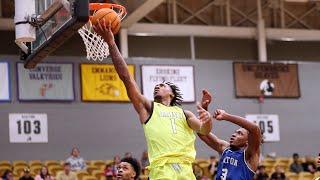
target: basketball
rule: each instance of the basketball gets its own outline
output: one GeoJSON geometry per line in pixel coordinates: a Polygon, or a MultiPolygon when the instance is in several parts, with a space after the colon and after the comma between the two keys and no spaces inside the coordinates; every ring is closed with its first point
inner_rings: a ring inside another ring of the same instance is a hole
{"type": "Polygon", "coordinates": [[[118,14],[113,10],[109,8],[105,8],[98,10],[93,16],[91,19],[92,24],[94,25],[98,24],[98,22],[103,20],[104,19],[108,26],[108,22],[112,23],[111,24],[111,29],[113,33],[114,34],[118,33],[119,30],[121,25],[121,20],[118,14]]]}

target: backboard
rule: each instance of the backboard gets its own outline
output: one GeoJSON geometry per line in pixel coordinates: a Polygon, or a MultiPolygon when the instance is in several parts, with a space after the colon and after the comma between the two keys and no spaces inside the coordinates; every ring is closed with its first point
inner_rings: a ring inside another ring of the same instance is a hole
{"type": "Polygon", "coordinates": [[[19,14],[16,13],[15,17],[16,31],[16,42],[22,50],[21,58],[25,63],[25,68],[33,68],[51,53],[53,52],[74,34],[77,33],[77,30],[86,24],[89,18],[89,0],[15,0],[16,12],[21,12],[25,9],[27,5],[23,5],[27,1],[30,3],[34,3],[35,12],[30,12],[29,10],[27,17],[25,14],[19,19],[19,14]],[[28,28],[33,30],[33,35],[31,35],[25,32],[28,28]],[[19,27],[19,25],[23,25],[26,27],[19,27]],[[19,38],[22,34],[24,38],[20,38],[19,38]],[[28,39],[26,36],[33,37],[28,39]]]}

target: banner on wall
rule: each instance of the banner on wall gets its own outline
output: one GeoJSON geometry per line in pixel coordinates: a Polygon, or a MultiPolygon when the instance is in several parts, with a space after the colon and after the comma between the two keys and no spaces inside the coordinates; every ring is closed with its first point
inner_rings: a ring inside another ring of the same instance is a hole
{"type": "Polygon", "coordinates": [[[194,67],[192,66],[177,66],[157,65],[142,65],[141,69],[142,73],[142,79],[143,93],[148,99],[153,100],[153,93],[155,85],[156,85],[163,82],[164,81],[168,81],[173,83],[177,85],[180,89],[183,95],[182,94],[183,100],[183,102],[193,102],[195,101],[194,78],[194,67]]]}
{"type": "Polygon", "coordinates": [[[48,141],[48,129],[47,118],[47,114],[40,114],[18,113],[11,113],[13,114],[9,114],[9,137],[10,143],[47,143],[48,141]]]}
{"type": "MultiPolygon", "coordinates": [[[[123,83],[119,77],[113,65],[109,64],[81,64],[81,71],[82,93],[82,100],[85,101],[129,101],[127,94],[126,89],[123,83]]],[[[134,65],[128,65],[129,72],[134,78],[134,65]]]]}
{"type": "Polygon", "coordinates": [[[9,66],[8,62],[0,62],[0,101],[9,101],[10,99],[10,93],[9,72],[9,66]]]}
{"type": "Polygon", "coordinates": [[[65,101],[69,101],[74,100],[73,72],[73,63],[41,63],[37,65],[35,69],[25,69],[23,63],[17,63],[18,75],[18,82],[19,96],[19,100],[44,100],[65,101]]]}
{"type": "Polygon", "coordinates": [[[264,97],[287,98],[299,98],[300,96],[299,80],[298,75],[298,64],[269,63],[240,63],[237,62],[233,64],[234,75],[234,79],[237,97],[259,97],[264,96],[264,97]]]}
{"type": "Polygon", "coordinates": [[[265,142],[275,142],[280,141],[279,119],[278,115],[272,114],[247,114],[246,117],[246,119],[252,122],[253,122],[259,126],[261,131],[262,132],[264,137],[263,137],[265,142]]]}

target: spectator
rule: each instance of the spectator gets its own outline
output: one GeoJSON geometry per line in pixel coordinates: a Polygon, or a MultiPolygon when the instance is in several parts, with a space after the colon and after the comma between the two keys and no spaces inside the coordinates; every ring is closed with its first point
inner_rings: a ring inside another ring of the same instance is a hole
{"type": "Polygon", "coordinates": [[[305,161],[306,162],[302,163],[303,170],[306,172],[308,172],[312,173],[312,174],[316,172],[316,165],[313,158],[309,156],[306,156],[305,161]]]}
{"type": "Polygon", "coordinates": [[[14,178],[13,179],[13,174],[11,170],[5,170],[5,171],[1,178],[3,179],[1,180],[13,180],[14,178]]]}
{"type": "Polygon", "coordinates": [[[293,162],[290,166],[290,171],[295,173],[299,173],[304,170],[303,169],[303,168],[301,163],[299,159],[299,155],[296,153],[294,153],[293,156],[293,162]]]}
{"type": "Polygon", "coordinates": [[[124,158],[132,158],[132,153],[130,152],[126,152],[124,156],[124,158]]]}
{"type": "Polygon", "coordinates": [[[275,171],[271,176],[271,179],[269,180],[285,180],[286,178],[285,174],[283,170],[280,166],[276,166],[275,171]]]}
{"type": "Polygon", "coordinates": [[[203,170],[202,169],[198,164],[194,163],[192,165],[193,173],[195,176],[197,180],[200,180],[202,178],[203,174],[203,170]]]}
{"type": "Polygon", "coordinates": [[[317,166],[318,166],[317,170],[320,171],[320,153],[319,153],[317,162],[317,166]]]}
{"type": "Polygon", "coordinates": [[[259,165],[255,176],[254,177],[255,180],[268,180],[269,178],[268,174],[266,172],[266,167],[262,165],[260,165],[260,167],[259,165]]]}
{"type": "Polygon", "coordinates": [[[107,164],[104,171],[104,175],[106,178],[106,180],[113,180],[113,178],[115,175],[113,170],[111,164],[107,164]]]}
{"type": "Polygon", "coordinates": [[[121,161],[120,158],[120,156],[116,155],[115,157],[114,155],[113,163],[111,167],[112,167],[113,176],[116,177],[117,175],[117,168],[121,161]]]}
{"type": "Polygon", "coordinates": [[[40,172],[35,178],[35,180],[53,180],[54,178],[49,174],[48,169],[46,166],[42,166],[40,172]]]}
{"type": "Polygon", "coordinates": [[[218,164],[217,160],[215,156],[210,156],[210,166],[209,164],[208,168],[210,175],[210,177],[213,179],[217,171],[217,169],[216,169],[218,165],[218,164]]]}
{"type": "Polygon", "coordinates": [[[31,175],[30,173],[30,169],[28,168],[24,168],[23,172],[24,172],[23,176],[18,179],[21,180],[34,180],[34,179],[31,175]]]}
{"type": "Polygon", "coordinates": [[[117,171],[118,169],[117,179],[120,180],[135,180],[139,178],[140,173],[141,169],[139,163],[136,159],[132,158],[123,158],[118,166],[117,171]]]}
{"type": "Polygon", "coordinates": [[[73,147],[75,148],[72,148],[71,155],[66,161],[67,162],[69,162],[71,166],[71,170],[74,171],[84,170],[86,168],[86,164],[83,158],[81,157],[80,156],[80,152],[78,148],[77,147],[73,147]]]}
{"type": "Polygon", "coordinates": [[[149,164],[148,154],[146,150],[142,153],[141,162],[142,174],[146,174],[146,168],[149,164]]]}
{"type": "Polygon", "coordinates": [[[56,179],[59,180],[77,180],[77,177],[75,173],[71,171],[71,166],[69,162],[65,162],[64,164],[64,168],[63,171],[59,172],[56,179]]]}

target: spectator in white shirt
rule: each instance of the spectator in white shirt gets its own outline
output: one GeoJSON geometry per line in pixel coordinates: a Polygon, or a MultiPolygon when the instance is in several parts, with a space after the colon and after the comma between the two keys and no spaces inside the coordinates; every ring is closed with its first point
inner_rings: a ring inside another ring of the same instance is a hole
{"type": "Polygon", "coordinates": [[[67,162],[69,162],[71,166],[71,170],[74,171],[76,171],[85,170],[86,166],[86,164],[83,158],[81,157],[80,156],[80,152],[78,148],[77,147],[73,147],[75,148],[72,148],[71,155],[66,161],[67,162]]]}

